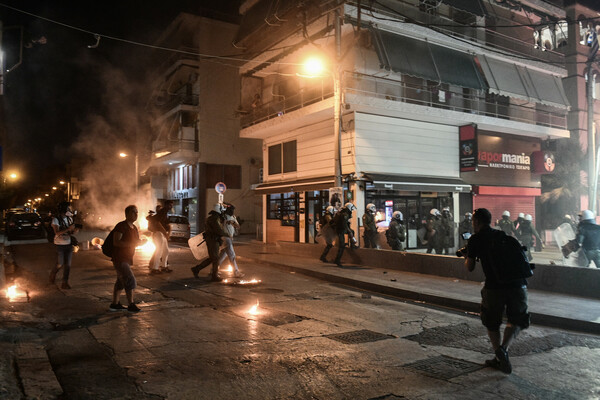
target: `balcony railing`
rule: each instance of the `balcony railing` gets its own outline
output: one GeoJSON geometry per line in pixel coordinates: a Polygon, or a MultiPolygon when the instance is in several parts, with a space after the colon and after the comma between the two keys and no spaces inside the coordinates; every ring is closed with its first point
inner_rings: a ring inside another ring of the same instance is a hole
{"type": "Polygon", "coordinates": [[[199,105],[199,95],[191,93],[193,89],[191,85],[185,85],[174,93],[167,96],[163,103],[158,104],[159,109],[163,112],[167,112],[180,105],[197,106],[199,105]]]}
{"type": "MultiPolygon", "coordinates": [[[[505,51],[510,54],[516,54],[539,60],[540,61],[560,65],[564,65],[564,55],[558,52],[536,48],[534,46],[533,31],[531,31],[531,41],[524,41],[515,37],[506,35],[488,28],[462,24],[444,16],[438,15],[433,15],[422,11],[415,5],[402,0],[397,0],[398,5],[395,8],[399,10],[409,21],[413,20],[426,26],[436,26],[435,29],[442,33],[455,37],[460,40],[470,42],[477,46],[482,45],[505,51]]],[[[374,2],[373,7],[377,12],[388,16],[394,19],[402,18],[397,14],[392,12],[384,7],[378,7],[378,3],[374,2]]],[[[507,31],[513,30],[518,28],[508,28],[507,31]]]]}
{"type": "Polygon", "coordinates": [[[173,153],[181,151],[199,151],[198,147],[195,140],[181,139],[172,139],[168,140],[157,140],[152,143],[152,147],[153,153],[166,152],[173,153]]]}
{"type": "MultiPolygon", "coordinates": [[[[444,109],[460,112],[497,118],[562,129],[566,129],[566,112],[556,109],[548,110],[535,105],[524,106],[508,103],[505,97],[487,95],[470,89],[465,89],[461,91],[450,90],[443,85],[434,87],[423,85],[416,85],[403,82],[356,73],[345,73],[343,80],[343,89],[347,94],[352,93],[357,95],[444,109]]],[[[241,116],[241,125],[243,129],[253,125],[282,115],[333,96],[332,86],[326,87],[321,86],[308,90],[306,89],[295,95],[266,103],[241,116]]]]}

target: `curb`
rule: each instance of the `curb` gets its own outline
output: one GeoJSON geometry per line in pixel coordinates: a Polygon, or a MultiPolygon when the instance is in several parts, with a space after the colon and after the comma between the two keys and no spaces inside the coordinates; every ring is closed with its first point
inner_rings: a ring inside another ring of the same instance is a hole
{"type": "MultiPolygon", "coordinates": [[[[239,259],[260,263],[334,283],[340,284],[384,295],[403,299],[417,304],[422,303],[443,307],[479,315],[480,307],[480,303],[476,302],[433,295],[411,290],[396,288],[380,284],[362,281],[355,279],[329,274],[325,272],[316,271],[252,257],[237,255],[239,259]]],[[[575,331],[583,333],[596,334],[600,334],[600,324],[594,322],[578,320],[534,312],[530,312],[532,324],[555,328],[575,331]]]]}

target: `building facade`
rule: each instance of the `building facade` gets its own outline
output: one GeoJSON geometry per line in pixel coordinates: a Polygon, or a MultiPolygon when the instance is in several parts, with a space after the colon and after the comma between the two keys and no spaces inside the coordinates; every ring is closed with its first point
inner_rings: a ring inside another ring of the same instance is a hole
{"type": "Polygon", "coordinates": [[[214,186],[222,181],[227,187],[223,200],[236,205],[236,213],[243,222],[241,228],[242,233],[255,233],[257,224],[261,222],[261,201],[250,189],[250,185],[258,183],[261,164],[261,141],[239,138],[239,120],[236,113],[240,90],[237,66],[230,61],[214,57],[225,56],[235,50],[230,46],[239,25],[231,22],[182,13],[171,23],[156,45],[178,50],[165,59],[163,53],[159,54],[160,61],[152,103],[155,114],[151,156],[146,173],[148,180],[146,187],[153,204],[163,200],[175,200],[174,213],[189,217],[192,233],[203,232],[205,217],[219,198],[214,186]]]}
{"type": "Polygon", "coordinates": [[[442,0],[379,1],[372,3],[274,2],[268,0],[247,2],[240,9],[244,16],[234,44],[248,55],[248,62],[240,68],[243,115],[240,136],[263,140],[264,180],[254,188],[263,197],[263,241],[288,240],[313,243],[315,236],[315,223],[325,207],[331,203],[330,191],[336,182],[336,158],[340,158],[344,200],[352,200],[358,209],[352,225],[360,232],[360,218],[367,203],[375,203],[382,226],[395,210],[402,211],[408,229],[407,248],[424,247],[418,234],[432,208],[450,207],[456,225],[464,213],[478,207],[489,207],[496,219],[506,209],[516,216],[519,211],[541,219],[538,211],[542,188],[542,175],[548,172],[534,166],[539,155],[551,163],[556,159],[547,144],[570,139],[572,129],[583,130],[581,109],[572,107],[581,102],[581,76],[565,66],[571,48],[579,49],[580,59],[589,48],[581,48],[577,4],[560,7],[549,1],[473,2],[442,0]],[[316,55],[327,60],[330,72],[313,78],[302,73],[300,69],[305,60],[316,55]],[[336,102],[340,110],[340,145],[336,146],[336,102]],[[335,96],[337,83],[341,86],[341,95],[335,96]]]}

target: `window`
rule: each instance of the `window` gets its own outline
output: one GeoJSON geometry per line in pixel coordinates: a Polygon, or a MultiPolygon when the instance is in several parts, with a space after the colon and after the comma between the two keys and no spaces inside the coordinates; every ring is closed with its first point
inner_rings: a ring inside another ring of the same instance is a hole
{"type": "Polygon", "coordinates": [[[241,189],[241,166],[237,165],[206,164],[206,188],[213,188],[219,182],[224,182],[228,189],[241,189]]]}
{"type": "Polygon", "coordinates": [[[276,219],[281,220],[281,225],[286,226],[294,226],[296,223],[297,198],[296,193],[292,192],[287,193],[268,195],[267,202],[268,206],[267,213],[267,219],[276,219]]]}
{"type": "Polygon", "coordinates": [[[280,144],[269,146],[268,151],[268,171],[269,175],[292,172],[297,171],[297,141],[294,140],[280,144]]]}

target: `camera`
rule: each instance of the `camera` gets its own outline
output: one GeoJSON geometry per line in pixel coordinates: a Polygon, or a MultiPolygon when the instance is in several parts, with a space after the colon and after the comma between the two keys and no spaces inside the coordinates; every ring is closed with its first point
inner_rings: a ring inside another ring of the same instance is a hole
{"type": "Polygon", "coordinates": [[[461,248],[456,251],[456,256],[459,257],[465,257],[467,254],[467,250],[466,246],[461,248]]]}

